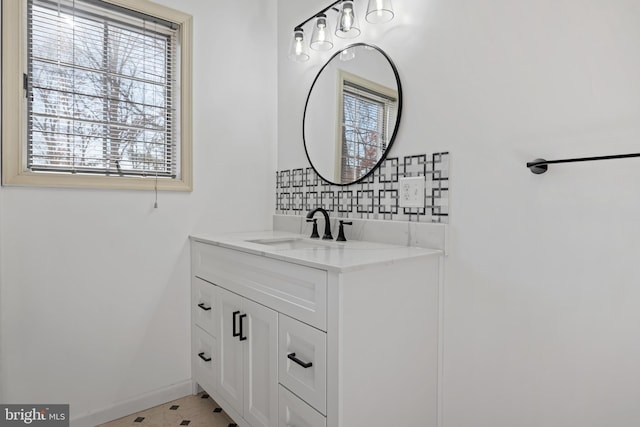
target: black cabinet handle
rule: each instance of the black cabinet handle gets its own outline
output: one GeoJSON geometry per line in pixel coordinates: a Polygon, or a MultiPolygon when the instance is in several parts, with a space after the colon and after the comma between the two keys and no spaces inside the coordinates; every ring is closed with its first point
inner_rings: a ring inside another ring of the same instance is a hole
{"type": "Polygon", "coordinates": [[[232,333],[233,337],[236,337],[240,335],[240,333],[238,332],[236,332],[237,324],[237,315],[241,312],[239,311],[234,311],[233,314],[233,329],[232,333]]]}
{"type": "Polygon", "coordinates": [[[204,303],[200,303],[199,305],[198,303],[198,308],[199,306],[202,310],[206,311],[210,311],[212,308],[211,306],[207,307],[204,303]]]}
{"type": "Polygon", "coordinates": [[[297,358],[295,353],[291,353],[287,355],[287,358],[306,369],[312,366],[313,366],[312,362],[304,362],[297,358]]]}
{"type": "Polygon", "coordinates": [[[243,319],[247,317],[247,315],[245,314],[243,314],[239,316],[240,327],[239,334],[240,338],[238,339],[241,341],[247,340],[247,336],[243,336],[243,319]]]}
{"type": "Polygon", "coordinates": [[[207,362],[211,361],[211,357],[207,357],[203,355],[205,355],[205,352],[202,352],[197,355],[204,361],[207,362]]]}

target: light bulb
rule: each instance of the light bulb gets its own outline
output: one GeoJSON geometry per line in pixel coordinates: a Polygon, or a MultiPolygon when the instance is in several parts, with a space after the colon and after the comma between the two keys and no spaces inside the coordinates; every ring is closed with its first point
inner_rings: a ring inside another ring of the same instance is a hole
{"type": "Polygon", "coordinates": [[[322,13],[316,16],[316,25],[315,25],[310,44],[310,47],[315,50],[329,50],[333,48],[333,44],[331,34],[327,29],[327,19],[325,14],[322,13]]]}
{"type": "Polygon", "coordinates": [[[353,9],[353,2],[350,0],[345,0],[342,4],[342,9],[339,15],[335,33],[337,37],[346,38],[353,38],[358,36],[360,32],[358,21],[353,9]]]}
{"type": "Polygon", "coordinates": [[[296,62],[304,62],[309,60],[309,55],[307,51],[306,45],[304,43],[304,35],[302,28],[297,27],[294,31],[293,37],[291,41],[289,52],[289,59],[296,62]]]}

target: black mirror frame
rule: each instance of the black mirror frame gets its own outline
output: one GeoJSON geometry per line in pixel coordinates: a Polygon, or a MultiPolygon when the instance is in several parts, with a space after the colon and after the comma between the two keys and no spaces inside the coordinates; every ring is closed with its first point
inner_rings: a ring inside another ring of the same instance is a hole
{"type": "Polygon", "coordinates": [[[365,43],[355,43],[341,49],[333,55],[329,59],[322,67],[314,79],[309,91],[305,104],[302,125],[302,134],[305,151],[306,156],[310,165],[320,178],[331,185],[346,186],[356,184],[365,180],[378,169],[387,156],[395,141],[400,124],[402,114],[403,98],[402,88],[399,74],[395,65],[388,55],[383,50],[376,46],[365,43]],[[377,163],[364,175],[355,181],[347,183],[335,183],[322,176],[316,168],[310,158],[305,137],[305,122],[307,113],[307,109],[312,91],[317,81],[324,70],[341,52],[352,47],[363,46],[373,48],[383,55],[391,67],[395,77],[397,85],[398,99],[398,103],[396,121],[393,132],[386,149],[377,163]]]}

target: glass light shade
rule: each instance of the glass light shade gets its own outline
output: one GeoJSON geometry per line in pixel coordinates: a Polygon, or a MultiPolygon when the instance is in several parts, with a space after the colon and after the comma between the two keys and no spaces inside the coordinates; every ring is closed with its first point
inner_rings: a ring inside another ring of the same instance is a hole
{"type": "Polygon", "coordinates": [[[355,54],[354,49],[350,48],[348,48],[341,51],[339,57],[340,61],[349,61],[355,58],[355,54]]]}
{"type": "Polygon", "coordinates": [[[295,62],[304,62],[310,59],[306,45],[304,43],[304,39],[303,30],[300,28],[296,28],[292,39],[290,45],[288,58],[295,62]]]}
{"type": "Polygon", "coordinates": [[[333,45],[331,33],[327,27],[327,19],[325,14],[319,14],[316,19],[316,24],[314,28],[310,44],[310,47],[315,50],[319,50],[323,51],[332,49],[333,45]]]}
{"type": "Polygon", "coordinates": [[[391,0],[369,0],[368,5],[366,16],[366,20],[371,23],[378,24],[387,22],[393,19],[394,13],[391,0]]]}
{"type": "Polygon", "coordinates": [[[353,2],[349,0],[342,1],[342,9],[339,15],[335,33],[337,37],[346,38],[352,38],[357,37],[360,33],[359,24],[353,8],[353,2]]]}

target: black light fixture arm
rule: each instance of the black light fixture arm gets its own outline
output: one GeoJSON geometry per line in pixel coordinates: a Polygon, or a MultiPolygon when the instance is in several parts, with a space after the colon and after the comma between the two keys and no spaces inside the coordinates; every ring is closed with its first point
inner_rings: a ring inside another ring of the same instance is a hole
{"type": "Polygon", "coordinates": [[[546,160],[540,158],[526,164],[526,166],[530,169],[532,173],[537,174],[541,174],[546,172],[548,168],[547,165],[551,164],[581,162],[585,161],[606,160],[626,158],[640,157],[640,153],[633,153],[627,154],[589,157],[554,160],[546,160]]]}
{"type": "MultiPolygon", "coordinates": [[[[324,13],[328,10],[332,8],[339,3],[343,1],[344,0],[337,0],[325,8],[319,11],[315,14],[308,18],[306,20],[294,27],[294,31],[298,30],[297,29],[301,28],[307,23],[319,15],[324,13]]],[[[338,13],[340,11],[336,9],[335,9],[338,13]]]]}

